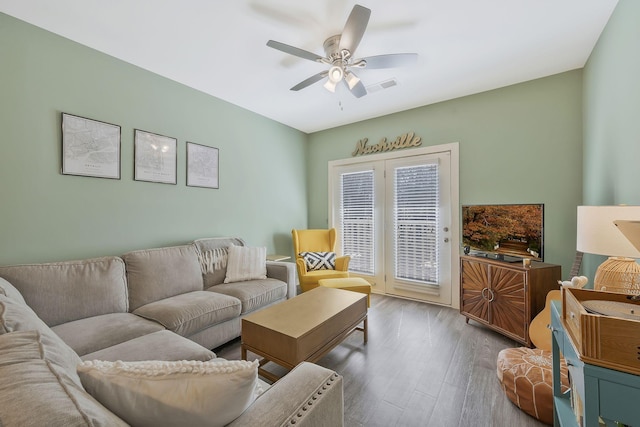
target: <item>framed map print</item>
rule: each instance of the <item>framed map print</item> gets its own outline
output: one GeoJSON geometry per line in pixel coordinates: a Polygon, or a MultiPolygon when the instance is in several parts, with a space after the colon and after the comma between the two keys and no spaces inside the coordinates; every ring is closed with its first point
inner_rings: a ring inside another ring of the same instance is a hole
{"type": "Polygon", "coordinates": [[[135,128],[134,135],[134,179],[138,181],[143,181],[173,184],[177,184],[177,177],[176,173],[177,165],[177,139],[144,131],[135,128]]]}
{"type": "Polygon", "coordinates": [[[121,130],[120,126],[69,114],[62,112],[62,174],[115,179],[120,179],[121,130]]]}
{"type": "Polygon", "coordinates": [[[219,152],[218,148],[211,147],[189,142],[187,142],[187,186],[199,187],[219,189],[219,152]]]}

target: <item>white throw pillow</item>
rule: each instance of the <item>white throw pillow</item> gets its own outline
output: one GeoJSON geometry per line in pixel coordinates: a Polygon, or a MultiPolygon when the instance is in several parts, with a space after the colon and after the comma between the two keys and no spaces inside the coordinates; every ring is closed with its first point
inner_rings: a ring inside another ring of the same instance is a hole
{"type": "Polygon", "coordinates": [[[227,269],[224,283],[243,281],[258,279],[266,279],[266,247],[230,246],[228,252],[227,269]]]}
{"type": "Polygon", "coordinates": [[[130,362],[86,361],[79,364],[77,370],[83,385],[90,394],[106,407],[132,426],[142,427],[183,426],[223,426],[231,422],[246,410],[261,392],[257,377],[258,361],[228,361],[224,359],[216,359],[209,361],[152,361],[130,362]]]}

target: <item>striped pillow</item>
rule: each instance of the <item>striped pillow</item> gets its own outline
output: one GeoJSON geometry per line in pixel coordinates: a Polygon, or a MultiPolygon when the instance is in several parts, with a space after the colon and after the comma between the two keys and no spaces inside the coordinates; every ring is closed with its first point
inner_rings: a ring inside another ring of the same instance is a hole
{"type": "Polygon", "coordinates": [[[306,265],[307,271],[326,270],[335,270],[335,264],[336,254],[333,252],[302,252],[299,254],[304,260],[306,265]]]}
{"type": "Polygon", "coordinates": [[[266,279],[266,247],[230,246],[228,250],[227,268],[224,283],[228,283],[258,279],[266,279]]]}

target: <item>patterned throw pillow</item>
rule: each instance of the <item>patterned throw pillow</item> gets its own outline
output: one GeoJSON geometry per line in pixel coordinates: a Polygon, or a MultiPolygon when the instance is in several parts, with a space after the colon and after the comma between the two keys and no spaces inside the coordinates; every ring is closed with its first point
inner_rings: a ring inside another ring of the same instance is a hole
{"type": "Polygon", "coordinates": [[[333,252],[302,252],[299,254],[304,260],[308,271],[325,270],[335,270],[335,264],[336,254],[333,252]]]}

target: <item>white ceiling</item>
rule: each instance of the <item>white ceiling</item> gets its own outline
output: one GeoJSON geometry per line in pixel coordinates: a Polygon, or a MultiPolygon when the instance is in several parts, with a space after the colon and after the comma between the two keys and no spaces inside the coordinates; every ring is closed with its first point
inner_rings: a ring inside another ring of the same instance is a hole
{"type": "Polygon", "coordinates": [[[254,112],[308,133],[583,67],[618,0],[395,0],[359,0],[359,4],[372,9],[369,25],[355,56],[360,57],[391,53],[415,52],[419,54],[418,64],[407,68],[356,71],[367,87],[395,77],[399,85],[357,99],[341,84],[333,95],[319,82],[296,93],[288,89],[329,66],[294,57],[266,46],[267,40],[272,39],[324,56],[323,41],[334,34],[340,34],[355,2],[351,0],[262,0],[55,0],[0,0],[0,11],[254,112]]]}

